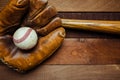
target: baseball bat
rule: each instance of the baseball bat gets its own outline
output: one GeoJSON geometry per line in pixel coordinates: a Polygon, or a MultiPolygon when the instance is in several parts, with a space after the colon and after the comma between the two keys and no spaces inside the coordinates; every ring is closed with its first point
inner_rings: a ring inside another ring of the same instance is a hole
{"type": "Polygon", "coordinates": [[[103,32],[115,34],[119,34],[120,36],[120,21],[111,21],[97,20],[82,20],[68,19],[62,19],[62,26],[66,28],[79,29],[93,31],[103,32]]]}

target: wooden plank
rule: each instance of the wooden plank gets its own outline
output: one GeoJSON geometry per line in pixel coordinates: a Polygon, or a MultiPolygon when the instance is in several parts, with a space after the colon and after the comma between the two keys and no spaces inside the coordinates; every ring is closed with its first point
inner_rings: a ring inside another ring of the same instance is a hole
{"type": "Polygon", "coordinates": [[[115,13],[117,12],[59,12],[58,15],[59,17],[69,19],[75,19],[88,20],[112,20],[119,21],[120,19],[119,15],[120,17],[120,12],[115,13]]]}
{"type": "MultiPolygon", "coordinates": [[[[47,64],[116,64],[114,63],[119,64],[120,58],[116,57],[119,56],[120,51],[120,37],[119,35],[115,35],[103,33],[94,32],[79,30],[70,29],[66,29],[67,34],[67,38],[64,42],[62,46],[49,61],[46,61],[47,64]],[[80,41],[84,40],[83,41],[83,42],[80,41]]],[[[85,13],[85,12],[80,13],[70,12],[72,13],[63,12],[58,14],[61,18],[78,19],[83,19],[92,20],[90,19],[99,20],[120,20],[120,18],[117,16],[120,16],[120,13],[97,13],[89,12],[85,13]]]]}
{"type": "MultiPolygon", "coordinates": [[[[89,62],[90,57],[94,58],[92,59],[91,59],[89,64],[98,63],[102,64],[104,63],[108,64],[119,63],[120,61],[119,55],[120,51],[118,51],[118,48],[120,48],[120,41],[119,36],[115,37],[113,36],[115,35],[110,35],[93,32],[93,33],[85,31],[77,31],[77,34],[76,31],[77,30],[68,30],[67,35],[69,43],[65,41],[61,47],[56,53],[44,62],[43,64],[50,64],[48,65],[41,65],[34,69],[28,73],[24,74],[20,74],[16,72],[15,72],[2,64],[0,64],[0,80],[9,80],[7,79],[16,80],[81,80],[79,79],[85,80],[89,80],[87,79],[94,80],[119,80],[120,78],[120,65],[49,65],[54,63],[50,62],[55,59],[54,57],[58,55],[59,55],[60,59],[58,59],[58,63],[63,63],[59,61],[59,60],[63,59],[62,55],[66,55],[62,53],[66,53],[68,52],[58,53],[62,50],[60,49],[62,48],[63,51],[67,49],[63,48],[64,47],[66,47],[71,46],[73,47],[71,48],[69,47],[69,50],[71,50],[73,48],[76,50],[72,53],[73,58],[69,57],[69,58],[73,59],[76,55],[76,54],[80,52],[82,52],[81,58],[83,59],[83,62],[89,62]],[[78,45],[77,49],[79,48],[82,50],[78,50],[75,49],[73,45],[78,45]],[[87,49],[91,52],[89,53],[84,52],[86,48],[87,49]],[[96,55],[91,55],[89,56],[86,54],[94,54],[96,55]],[[89,46],[87,43],[85,42],[89,42],[89,46]],[[90,45],[94,47],[89,47],[90,45]],[[84,48],[84,50],[83,50],[80,48],[84,48]],[[95,54],[96,52],[100,54],[95,54]],[[99,62],[94,62],[97,61],[98,61],[99,58],[99,62]],[[95,48],[97,49],[93,49],[93,48],[95,48]],[[85,54],[82,53],[87,53],[85,54]],[[78,51],[77,53],[76,52],[77,51],[78,51]],[[97,55],[97,59],[96,57],[97,55]],[[86,57],[86,61],[85,59],[86,57]]],[[[77,5],[77,8],[82,12],[84,11],[86,12],[91,10],[93,11],[100,12],[98,11],[108,12],[106,11],[118,12],[120,9],[118,8],[120,5],[117,5],[120,1],[116,0],[96,0],[97,1],[95,5],[91,2],[95,0],[78,0],[81,1],[85,2],[87,3],[82,3],[79,5],[77,5]],[[86,4],[91,4],[90,7],[85,5],[86,4]],[[102,5],[104,4],[102,3],[106,4],[107,5],[102,5]]],[[[64,18],[68,18],[85,19],[97,19],[120,20],[119,15],[120,17],[120,14],[118,13],[69,13],[71,14],[65,13],[60,13],[60,16],[64,18]]],[[[52,2],[50,4],[57,4],[59,12],[60,11],[74,11],[76,12],[74,7],[76,7],[76,6],[70,6],[73,5],[73,3],[68,5],[71,7],[63,7],[65,8],[61,7],[65,5],[62,5],[67,2],[71,0],[65,0],[64,3],[63,3],[59,4],[58,2],[56,3],[54,3],[58,0],[49,0],[52,2]],[[71,8],[72,7],[73,7],[73,9],[71,8]]],[[[0,9],[5,5],[8,0],[0,0],[0,9]]],[[[59,1],[61,1],[63,1],[63,0],[60,0],[59,1]]],[[[72,55],[70,54],[68,54],[68,55],[72,55]]],[[[80,59],[78,58],[77,58],[78,60],[80,59]]],[[[71,53],[70,51],[69,52],[70,53],[71,53]]]]}
{"type": "MultiPolygon", "coordinates": [[[[120,4],[119,6],[120,2],[119,0],[49,0],[49,4],[55,6],[59,12],[120,12],[120,4]]],[[[0,0],[0,10],[6,3],[10,0],[0,0]]]]}
{"type": "Polygon", "coordinates": [[[110,12],[110,11],[114,12],[118,12],[119,11],[120,13],[120,4],[119,6],[120,2],[119,0],[49,0],[49,2],[50,4],[55,6],[56,7],[58,11],[63,12],[67,12],[65,11],[72,12],[92,12],[90,11],[95,12],[110,12]]]}
{"type": "Polygon", "coordinates": [[[95,32],[91,31],[82,30],[72,29],[66,29],[66,35],[67,33],[66,38],[91,38],[104,39],[120,39],[120,36],[118,35],[105,33],[97,32],[93,31],[95,32]]]}
{"type": "Polygon", "coordinates": [[[30,72],[26,74],[22,74],[15,72],[4,66],[0,66],[0,79],[3,80],[119,80],[120,78],[120,65],[42,65],[32,71],[30,71],[30,72]]]}
{"type": "Polygon", "coordinates": [[[99,39],[95,38],[66,38],[64,41],[64,42],[60,49],[47,60],[44,64],[120,64],[120,39],[107,39],[103,38],[99,39]]]}

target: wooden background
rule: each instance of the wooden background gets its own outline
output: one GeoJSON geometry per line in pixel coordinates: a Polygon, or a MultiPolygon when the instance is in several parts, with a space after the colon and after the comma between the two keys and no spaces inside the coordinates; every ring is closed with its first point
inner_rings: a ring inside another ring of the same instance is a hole
{"type": "MultiPolygon", "coordinates": [[[[50,5],[52,5],[56,7],[59,12],[90,12],[88,11],[93,12],[120,12],[120,4],[119,6],[120,2],[119,0],[48,0],[50,5]]],[[[1,5],[0,10],[1,8],[1,7],[5,5],[9,0],[0,0],[0,7],[1,5]]]]}
{"type": "MultiPolygon", "coordinates": [[[[4,65],[1,62],[0,67],[0,80],[89,80],[119,80],[120,78],[120,35],[115,35],[103,33],[93,32],[80,30],[76,30],[66,29],[67,35],[61,47],[48,59],[36,68],[29,72],[25,74],[21,74],[14,71],[8,68],[4,65]]],[[[120,15],[119,10],[120,12],[119,5],[120,1],[116,0],[100,0],[96,2],[98,0],[85,0],[86,1],[84,5],[83,4],[83,0],[77,0],[72,4],[70,3],[74,0],[65,0],[64,3],[59,4],[61,5],[57,5],[57,4],[64,0],[50,0],[50,4],[56,5],[56,6],[59,12],[58,15],[62,18],[77,19],[96,20],[120,20],[120,15]],[[74,7],[70,8],[65,6],[69,5],[73,6],[76,4],[78,8],[74,7]],[[104,2],[105,6],[100,7],[104,2]],[[93,5],[94,7],[90,5],[95,4],[97,5],[93,5]],[[79,5],[82,4],[83,7],[79,5]],[[81,4],[78,4],[76,3],[80,3],[81,4]]],[[[0,9],[5,5],[8,0],[0,0],[0,9]]]]}
{"type": "Polygon", "coordinates": [[[108,12],[109,11],[114,12],[118,12],[119,11],[120,13],[120,4],[119,6],[120,2],[119,0],[49,0],[49,4],[56,6],[57,10],[61,12],[66,12],[66,11],[70,12],[68,11],[72,12],[70,11],[75,12],[81,11],[82,13],[83,11],[86,12],[92,11],[93,12],[99,12],[97,11],[101,12],[99,11],[104,12],[108,12]]]}

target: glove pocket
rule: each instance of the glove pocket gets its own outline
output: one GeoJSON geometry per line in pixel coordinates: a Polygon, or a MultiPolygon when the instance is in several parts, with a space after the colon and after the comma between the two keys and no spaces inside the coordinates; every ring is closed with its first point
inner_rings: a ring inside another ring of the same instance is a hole
{"type": "Polygon", "coordinates": [[[8,55],[2,58],[4,59],[2,61],[11,68],[13,68],[13,69],[18,71],[19,72],[24,72],[30,70],[36,66],[37,66],[47,58],[50,56],[59,48],[63,41],[65,36],[65,32],[64,28],[60,27],[62,28],[59,28],[51,32],[47,35],[43,37],[40,37],[38,41],[38,43],[35,48],[31,49],[32,50],[25,51],[18,49],[14,50],[15,52],[13,55],[11,54],[8,55]]]}

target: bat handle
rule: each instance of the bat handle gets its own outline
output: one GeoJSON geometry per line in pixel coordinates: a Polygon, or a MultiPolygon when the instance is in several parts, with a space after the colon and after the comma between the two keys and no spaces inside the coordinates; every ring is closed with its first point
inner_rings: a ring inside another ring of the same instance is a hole
{"type": "Polygon", "coordinates": [[[116,34],[120,34],[120,21],[111,21],[97,20],[82,20],[68,19],[62,19],[62,26],[66,28],[79,29],[93,31],[104,32],[116,34]]]}

